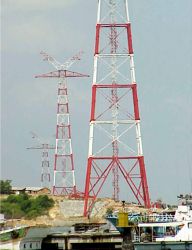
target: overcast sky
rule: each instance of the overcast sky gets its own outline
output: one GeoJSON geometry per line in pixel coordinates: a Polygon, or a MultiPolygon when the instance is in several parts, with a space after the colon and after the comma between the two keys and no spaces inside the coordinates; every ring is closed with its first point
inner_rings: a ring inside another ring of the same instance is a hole
{"type": "MultiPolygon", "coordinates": [[[[16,0],[1,0],[1,124],[1,179],[11,179],[14,186],[40,186],[41,160],[41,152],[37,150],[27,150],[26,148],[37,144],[28,132],[33,131],[42,138],[47,139],[53,144],[56,124],[57,80],[35,79],[34,75],[48,72],[53,70],[52,66],[42,60],[39,52],[43,50],[54,56],[57,60],[62,62],[82,49],[85,52],[80,62],[73,66],[72,70],[91,75],[89,78],[70,80],[68,85],[72,128],[72,140],[75,162],[77,185],[83,190],[85,177],[88,147],[89,121],[91,98],[91,91],[97,5],[97,0],[16,0]]],[[[159,198],[171,203],[175,202],[178,194],[192,192],[192,53],[192,0],[129,0],[129,6],[130,18],[132,23],[133,43],[135,54],[136,77],[138,85],[142,138],[148,181],[152,200],[159,198]]],[[[50,162],[53,163],[53,151],[50,155],[50,162]]],[[[121,199],[127,199],[120,194],[121,199]]]]}

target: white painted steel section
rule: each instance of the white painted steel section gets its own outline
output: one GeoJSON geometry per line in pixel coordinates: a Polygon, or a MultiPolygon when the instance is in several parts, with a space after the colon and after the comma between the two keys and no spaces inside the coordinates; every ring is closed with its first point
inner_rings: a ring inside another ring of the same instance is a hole
{"type": "MultiPolygon", "coordinates": [[[[75,171],[67,171],[66,169],[65,173],[71,173],[75,171]]],[[[63,173],[63,170],[57,170],[58,173],[63,173]]]]}
{"type": "Polygon", "coordinates": [[[99,56],[97,57],[102,57],[100,58],[104,57],[108,58],[115,57],[126,57],[126,59],[129,55],[129,53],[120,53],[112,54],[102,53],[97,55],[99,56]]]}
{"type": "MultiPolygon", "coordinates": [[[[113,138],[112,134],[111,133],[110,134],[108,130],[104,129],[104,126],[99,126],[101,125],[97,124],[97,127],[101,130],[105,132],[108,136],[109,138],[113,138]]],[[[127,132],[129,131],[127,130],[129,130],[135,126],[135,124],[131,124],[129,125],[131,126],[127,127],[126,128],[123,132],[118,135],[117,139],[118,139],[127,132]]]]}
{"type": "Polygon", "coordinates": [[[131,55],[130,56],[130,63],[131,77],[132,82],[135,83],[136,82],[135,71],[134,61],[133,57],[135,56],[131,55]]]}
{"type": "MultiPolygon", "coordinates": [[[[89,137],[89,142],[88,153],[88,157],[92,156],[93,154],[93,143],[94,127],[94,122],[90,122],[89,137]]],[[[98,59],[98,55],[95,55],[94,57],[94,61],[93,78],[93,83],[91,84],[95,85],[97,80],[97,75],[98,59]]],[[[98,0],[98,4],[97,19],[97,23],[100,23],[101,13],[101,0],[98,0]]]]}
{"type": "MultiPolygon", "coordinates": [[[[115,59],[116,57],[117,62],[116,67],[116,71],[117,75],[121,76],[126,82],[130,82],[132,80],[130,79],[123,74],[121,74],[123,73],[119,71],[120,67],[126,63],[127,63],[128,59],[129,59],[127,55],[125,58],[125,60],[124,60],[119,63],[118,64],[118,59],[121,58],[116,56],[115,59]]],[[[97,84],[101,83],[102,82],[106,79],[107,79],[107,77],[111,76],[113,72],[111,64],[108,63],[105,59],[105,58],[109,58],[110,57],[100,57],[101,54],[99,54],[98,58],[101,58],[102,59],[102,63],[103,61],[107,67],[108,66],[110,69],[111,67],[111,71],[105,75],[104,76],[102,79],[97,80],[97,84]]],[[[111,56],[110,58],[111,58],[115,58],[111,56]]],[[[130,66],[130,61],[129,64],[130,66]]]]}
{"type": "Polygon", "coordinates": [[[89,147],[88,156],[92,156],[93,154],[93,142],[94,128],[94,123],[92,122],[91,121],[90,126],[89,141],[89,147]]]}
{"type": "MultiPolygon", "coordinates": [[[[122,133],[118,135],[117,140],[123,147],[123,148],[129,152],[134,153],[136,153],[136,151],[134,150],[126,144],[119,139],[124,136],[128,131],[135,127],[135,124],[132,124],[132,125],[125,129],[122,133]]],[[[110,140],[114,139],[113,138],[113,135],[108,132],[110,131],[105,130],[104,127],[103,127],[98,124],[97,123],[98,128],[105,133],[110,140]]],[[[98,155],[107,148],[110,147],[111,149],[111,141],[108,143],[100,149],[95,153],[94,152],[94,156],[98,155]]]]}
{"type": "Polygon", "coordinates": [[[70,153],[70,154],[74,153],[72,151],[72,147],[71,138],[69,140],[70,153]]]}
{"type": "Polygon", "coordinates": [[[141,156],[143,155],[142,143],[141,136],[140,125],[140,121],[137,121],[136,126],[136,137],[137,141],[138,155],[141,156]]]}
{"type": "Polygon", "coordinates": [[[57,114],[57,125],[69,125],[69,113],[65,114],[57,114]]]}
{"type": "MultiPolygon", "coordinates": [[[[139,156],[142,156],[143,154],[142,141],[141,136],[140,121],[136,121],[136,133],[137,147],[137,151],[139,156]]],[[[134,56],[132,53],[130,56],[130,63],[131,79],[132,83],[136,83],[135,69],[134,62],[134,56]]],[[[127,9],[128,7],[128,1],[126,1],[127,3],[127,9]]],[[[129,14],[128,17],[129,19],[129,14]]]]}
{"type": "Polygon", "coordinates": [[[98,6],[97,19],[97,23],[100,23],[101,11],[101,0],[98,0],[98,6]]]}
{"type": "Polygon", "coordinates": [[[128,24],[130,22],[129,15],[128,1],[129,0],[124,0],[125,2],[125,6],[126,18],[128,20],[126,20],[128,24]]]}
{"type": "MultiPolygon", "coordinates": [[[[97,124],[97,127],[101,130],[105,132],[110,139],[114,138],[113,137],[112,135],[108,130],[104,129],[104,126],[100,126],[100,124],[97,124]]],[[[127,132],[129,131],[127,130],[129,130],[136,124],[130,124],[130,126],[125,129],[122,133],[118,135],[117,140],[119,140],[119,138],[127,132]]]]}
{"type": "Polygon", "coordinates": [[[67,95],[58,95],[58,103],[61,104],[67,104],[68,102],[68,100],[67,95]]]}
{"type": "MultiPolygon", "coordinates": [[[[53,180],[53,186],[56,186],[56,177],[54,173],[53,180]]],[[[55,169],[54,172],[55,174],[55,169]]]]}
{"type": "Polygon", "coordinates": [[[95,84],[97,79],[97,73],[98,59],[98,55],[95,55],[94,58],[94,66],[93,79],[93,84],[95,84]]]}
{"type": "Polygon", "coordinates": [[[73,169],[72,172],[73,185],[74,187],[76,184],[75,175],[75,171],[73,169]]]}
{"type": "Polygon", "coordinates": [[[56,143],[55,154],[57,154],[58,150],[58,139],[56,139],[56,143]]]}
{"type": "MultiPolygon", "coordinates": [[[[116,123],[119,124],[135,124],[138,122],[134,120],[116,120],[116,123]]],[[[94,121],[94,124],[113,124],[113,120],[107,120],[105,121],[94,121]]]]}

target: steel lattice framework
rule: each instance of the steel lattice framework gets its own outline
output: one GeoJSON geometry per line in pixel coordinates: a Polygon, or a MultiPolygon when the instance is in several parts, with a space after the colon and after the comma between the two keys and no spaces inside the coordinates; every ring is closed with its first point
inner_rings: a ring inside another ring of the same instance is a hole
{"type": "Polygon", "coordinates": [[[44,140],[40,139],[34,132],[31,132],[33,140],[34,139],[36,139],[39,144],[35,146],[29,147],[26,149],[40,150],[42,151],[41,164],[41,187],[46,187],[50,189],[51,189],[51,182],[50,167],[49,154],[49,150],[53,150],[56,147],[50,144],[44,140]]]}
{"type": "Polygon", "coordinates": [[[132,43],[131,25],[128,12],[128,0],[98,0],[98,9],[96,29],[96,35],[94,61],[94,68],[92,90],[92,97],[90,122],[89,145],[87,169],[86,175],[84,213],[85,216],[89,215],[93,207],[94,203],[104,184],[108,179],[112,178],[113,196],[115,200],[119,199],[119,186],[120,175],[124,180],[133,195],[139,204],[143,204],[147,207],[150,207],[150,201],[146,174],[142,146],[140,127],[140,119],[138,103],[136,78],[135,78],[134,55],[132,43]]]}
{"type": "Polygon", "coordinates": [[[58,90],[57,113],[56,138],[56,142],[54,164],[54,170],[53,191],[52,189],[54,195],[67,195],[75,197],[78,195],[77,192],[75,178],[75,172],[73,156],[71,137],[71,131],[70,118],[68,97],[67,84],[67,78],[76,77],[88,77],[88,75],[81,74],[76,72],[69,71],[68,69],[76,60],[80,60],[81,52],[71,58],[62,64],[57,61],[51,56],[44,52],[41,52],[43,58],[54,66],[58,70],[51,72],[36,76],[36,78],[59,78],[58,90]]]}

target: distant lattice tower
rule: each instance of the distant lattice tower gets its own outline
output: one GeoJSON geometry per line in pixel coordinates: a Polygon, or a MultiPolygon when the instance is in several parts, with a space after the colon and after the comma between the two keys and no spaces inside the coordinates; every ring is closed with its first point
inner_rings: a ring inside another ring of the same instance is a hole
{"type": "Polygon", "coordinates": [[[75,172],[72,147],[71,136],[71,131],[70,118],[68,98],[67,83],[67,78],[76,77],[86,77],[89,75],[85,75],[75,72],[69,71],[68,69],[76,60],[80,60],[81,52],[68,60],[62,64],[55,60],[55,59],[44,52],[41,52],[43,58],[53,65],[56,69],[56,71],[36,76],[36,78],[59,78],[58,90],[57,113],[56,138],[56,143],[54,163],[54,170],[53,191],[52,189],[54,195],[67,195],[75,197],[79,195],[76,188],[75,172]]]}
{"type": "Polygon", "coordinates": [[[50,189],[51,189],[51,182],[50,165],[49,154],[49,150],[51,150],[55,149],[55,146],[51,145],[47,142],[46,141],[41,139],[33,132],[31,132],[33,140],[35,138],[38,143],[39,144],[31,147],[29,147],[26,149],[40,150],[42,151],[41,164],[41,187],[46,187],[50,189]]]}
{"type": "Polygon", "coordinates": [[[137,87],[135,75],[133,46],[132,45],[131,25],[128,12],[128,0],[98,0],[98,7],[94,61],[94,66],[92,90],[92,97],[90,122],[89,145],[87,169],[86,175],[85,192],[84,215],[87,216],[91,211],[94,205],[95,200],[103,187],[104,183],[111,178],[113,190],[112,193],[113,200],[119,200],[120,184],[120,178],[124,179],[131,194],[136,200],[140,204],[150,207],[150,201],[146,174],[142,146],[140,127],[140,119],[137,92],[137,87]]]}

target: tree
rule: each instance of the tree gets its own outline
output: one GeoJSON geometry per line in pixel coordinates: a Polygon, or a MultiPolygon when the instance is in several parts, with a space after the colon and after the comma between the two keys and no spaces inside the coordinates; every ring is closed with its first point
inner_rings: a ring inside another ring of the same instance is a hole
{"type": "Polygon", "coordinates": [[[4,214],[6,219],[17,219],[21,218],[26,214],[19,208],[21,207],[17,204],[11,203],[9,203],[5,201],[4,200],[1,204],[0,209],[0,213],[3,213],[4,214]]]}
{"type": "Polygon", "coordinates": [[[11,180],[0,180],[0,194],[10,194],[12,189],[11,182],[11,180]]]}

